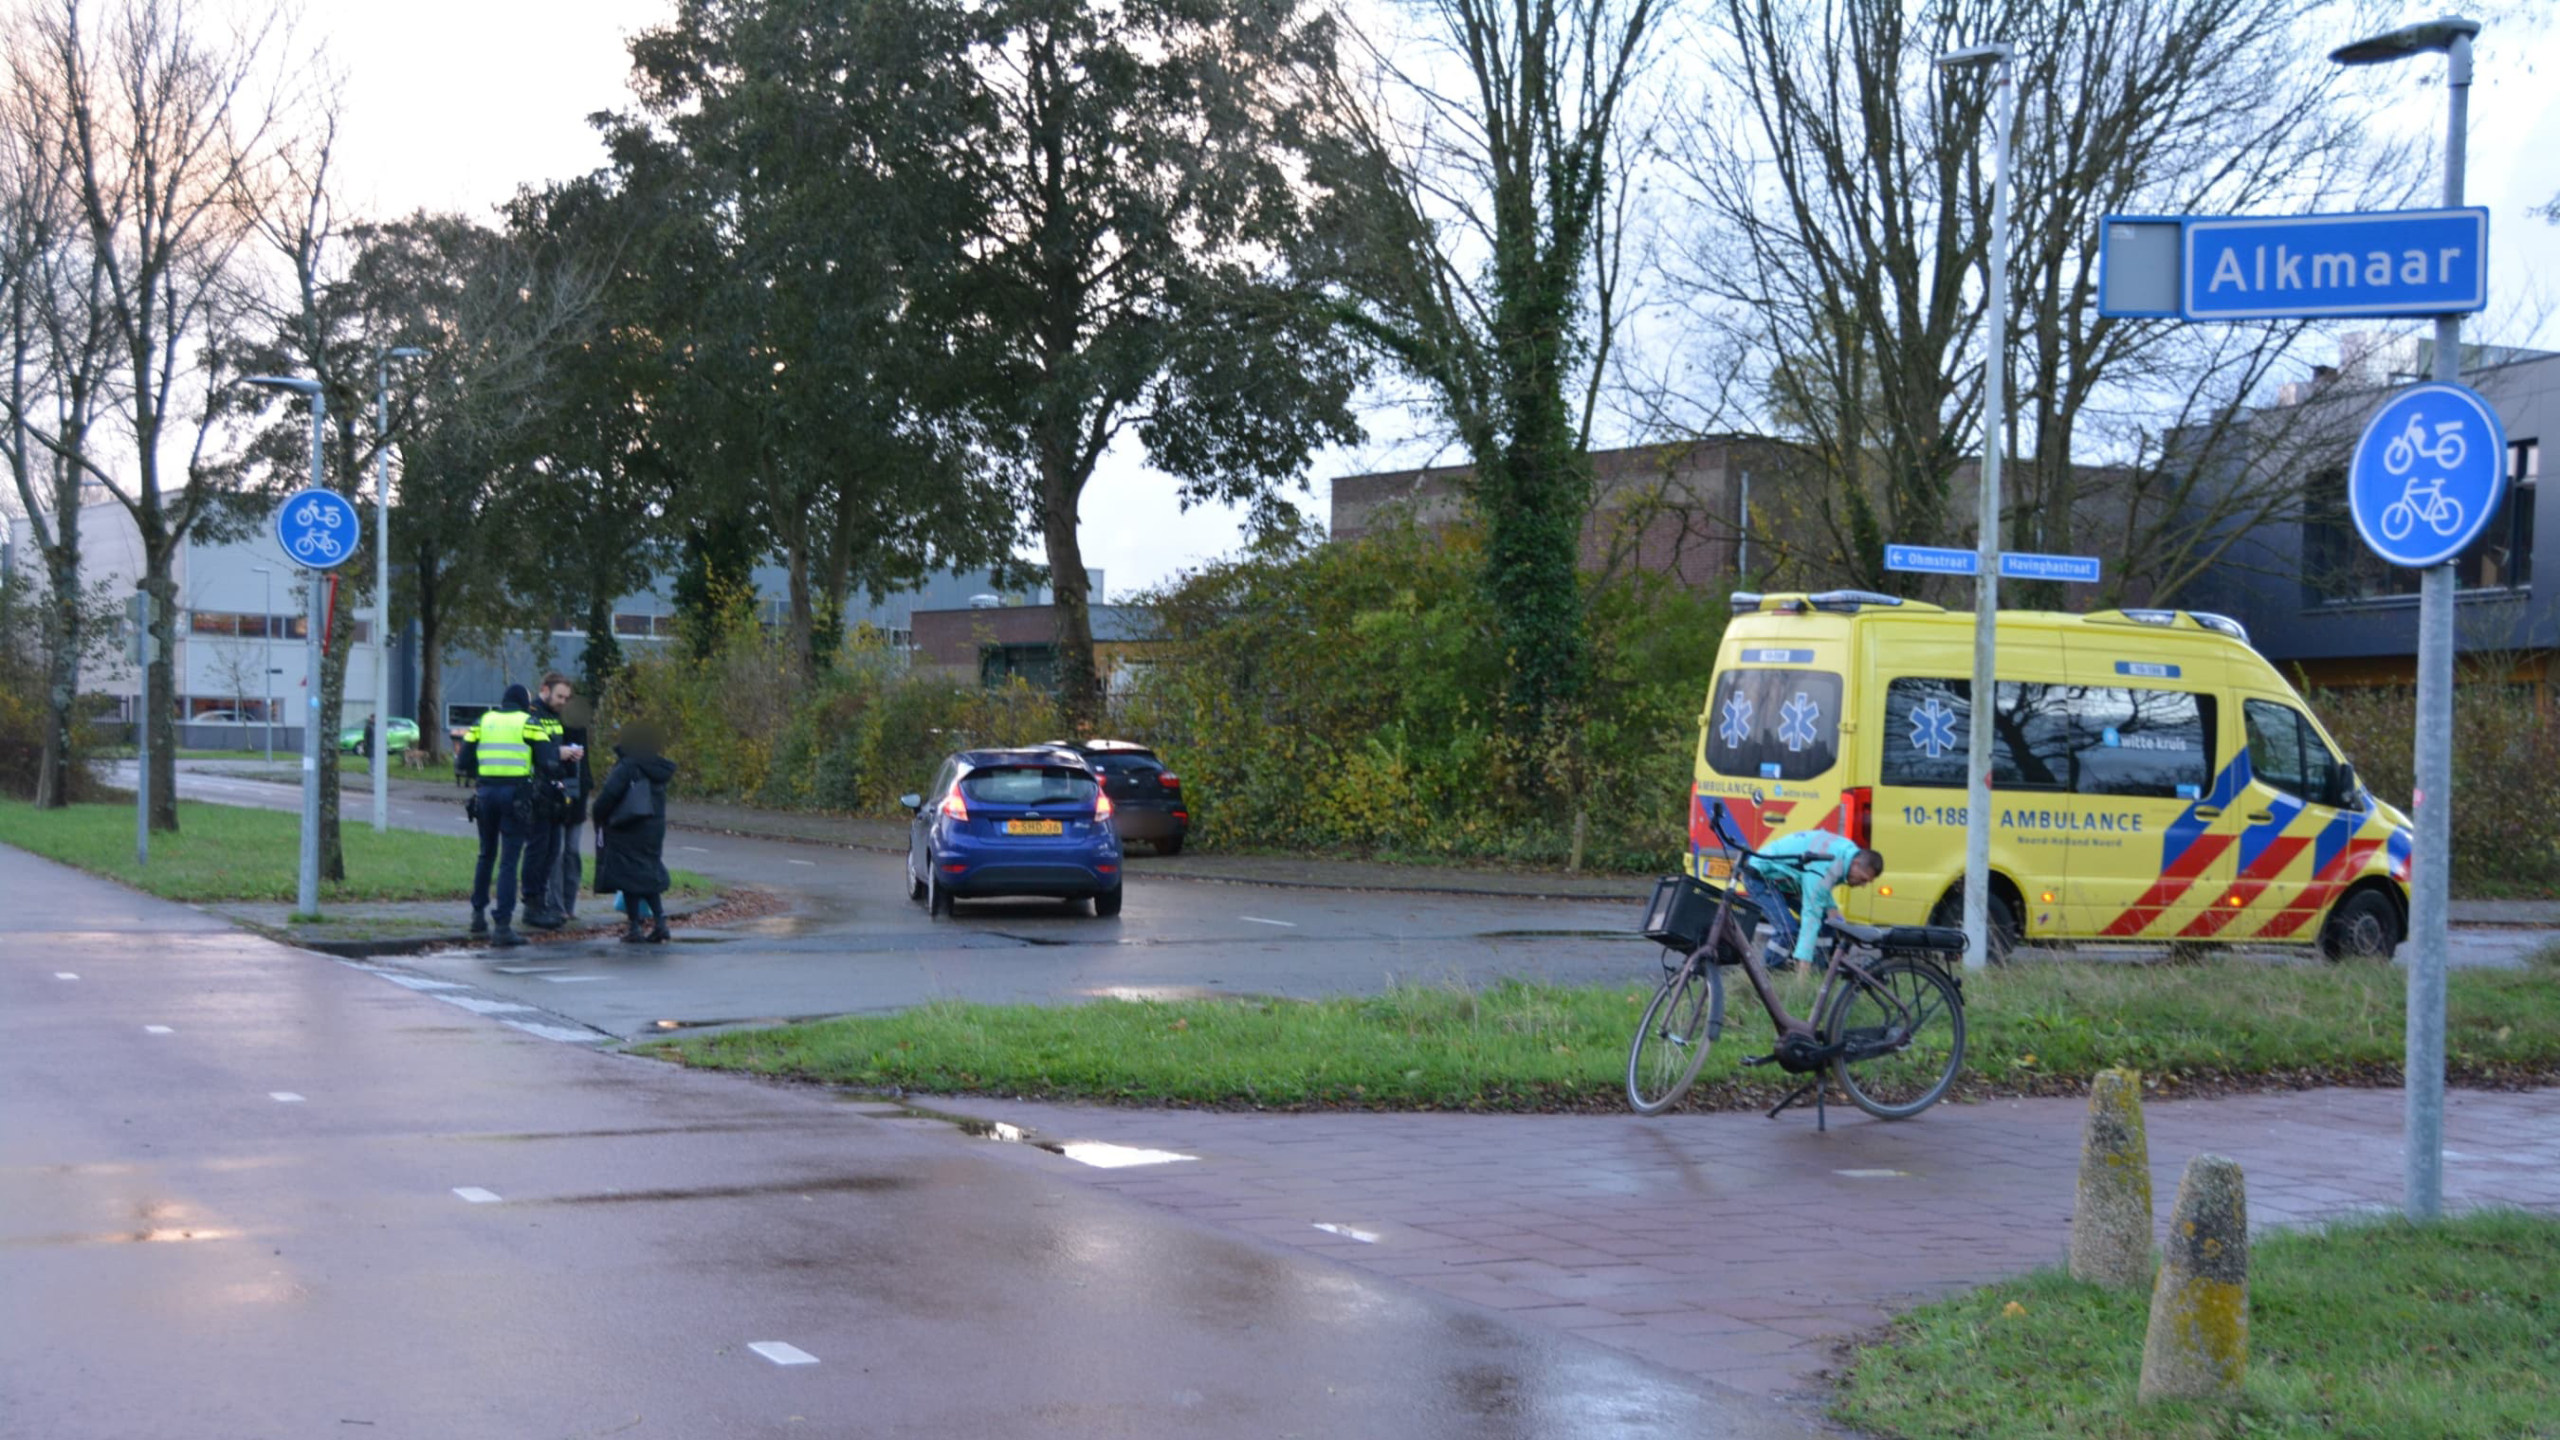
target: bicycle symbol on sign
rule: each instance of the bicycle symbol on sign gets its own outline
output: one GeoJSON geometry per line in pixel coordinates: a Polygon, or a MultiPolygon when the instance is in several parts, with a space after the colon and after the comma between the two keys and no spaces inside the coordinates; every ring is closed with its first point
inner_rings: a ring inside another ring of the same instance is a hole
{"type": "Polygon", "coordinates": [[[2390,475],[2407,475],[2402,496],[2384,509],[2379,519],[2385,537],[2395,542],[2406,538],[2422,520],[2439,535],[2449,537],[2460,531],[2465,517],[2461,503],[2443,493],[2448,476],[2441,472],[2457,469],[2467,453],[2461,419],[2435,425],[2436,438],[2431,445],[2420,415],[2413,413],[2404,432],[2390,441],[2384,452],[2384,467],[2390,475]],[[2421,458],[2440,468],[2432,480],[2422,482],[2419,474],[2410,473],[2421,458]]]}

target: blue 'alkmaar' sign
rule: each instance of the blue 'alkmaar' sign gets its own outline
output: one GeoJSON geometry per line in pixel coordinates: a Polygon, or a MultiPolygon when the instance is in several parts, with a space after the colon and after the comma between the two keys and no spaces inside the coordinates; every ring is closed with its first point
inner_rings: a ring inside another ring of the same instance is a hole
{"type": "Polygon", "coordinates": [[[2431,315],[2477,312],[2486,304],[2488,214],[2478,208],[2306,216],[2183,217],[2181,312],[2189,320],[2431,315]]]}

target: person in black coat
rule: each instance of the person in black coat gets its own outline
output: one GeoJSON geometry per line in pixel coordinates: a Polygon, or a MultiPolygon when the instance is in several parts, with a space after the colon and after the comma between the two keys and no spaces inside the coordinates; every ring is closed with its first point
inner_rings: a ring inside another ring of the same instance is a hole
{"type": "Polygon", "coordinates": [[[628,918],[625,943],[664,942],[670,939],[662,900],[671,880],[662,859],[667,822],[666,792],[676,766],[658,753],[660,742],[654,727],[642,721],[627,728],[614,748],[618,759],[594,799],[592,810],[602,828],[593,887],[598,893],[620,892],[628,918]]]}

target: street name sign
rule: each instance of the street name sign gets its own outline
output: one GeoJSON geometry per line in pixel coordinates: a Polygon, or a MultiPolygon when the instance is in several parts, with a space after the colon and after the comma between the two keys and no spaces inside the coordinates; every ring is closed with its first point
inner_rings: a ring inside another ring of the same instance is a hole
{"type": "Polygon", "coordinates": [[[2019,552],[2004,552],[1999,555],[1999,573],[2003,578],[2081,583],[2098,583],[2101,577],[2101,562],[2098,557],[2064,556],[2019,552]]]}
{"type": "Polygon", "coordinates": [[[2293,216],[2108,216],[2101,222],[2098,308],[2103,315],[2134,317],[2178,317],[2193,321],[2428,316],[2478,312],[2486,306],[2488,212],[2479,206],[2452,209],[2293,216]]]}
{"type": "Polygon", "coordinates": [[[1939,547],[1887,544],[1885,556],[1885,568],[1890,571],[1969,576],[1979,574],[1979,556],[1975,550],[1939,547]]]}
{"type": "Polygon", "coordinates": [[[2404,389],[2373,415],[2357,445],[2350,466],[2348,496],[2352,522],[2375,555],[2396,566],[2423,569],[2447,562],[2471,544],[2497,513],[2505,492],[2507,451],[2503,426],[2494,408],[2479,393],[2459,384],[2438,382],[2404,389]]]}
{"type": "Polygon", "coordinates": [[[275,512],[274,535],[285,555],[296,564],[316,570],[332,569],[356,553],[361,526],[356,508],[346,498],[331,491],[315,488],[299,492],[285,500],[275,512]]]}

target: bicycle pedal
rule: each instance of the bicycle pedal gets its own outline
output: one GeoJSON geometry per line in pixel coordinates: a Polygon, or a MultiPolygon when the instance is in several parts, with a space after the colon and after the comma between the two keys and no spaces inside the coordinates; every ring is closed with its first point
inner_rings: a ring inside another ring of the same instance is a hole
{"type": "Polygon", "coordinates": [[[1752,1067],[1761,1066],[1776,1062],[1779,1057],[1774,1053],[1744,1059],[1739,1063],[1744,1067],[1752,1067]]]}

